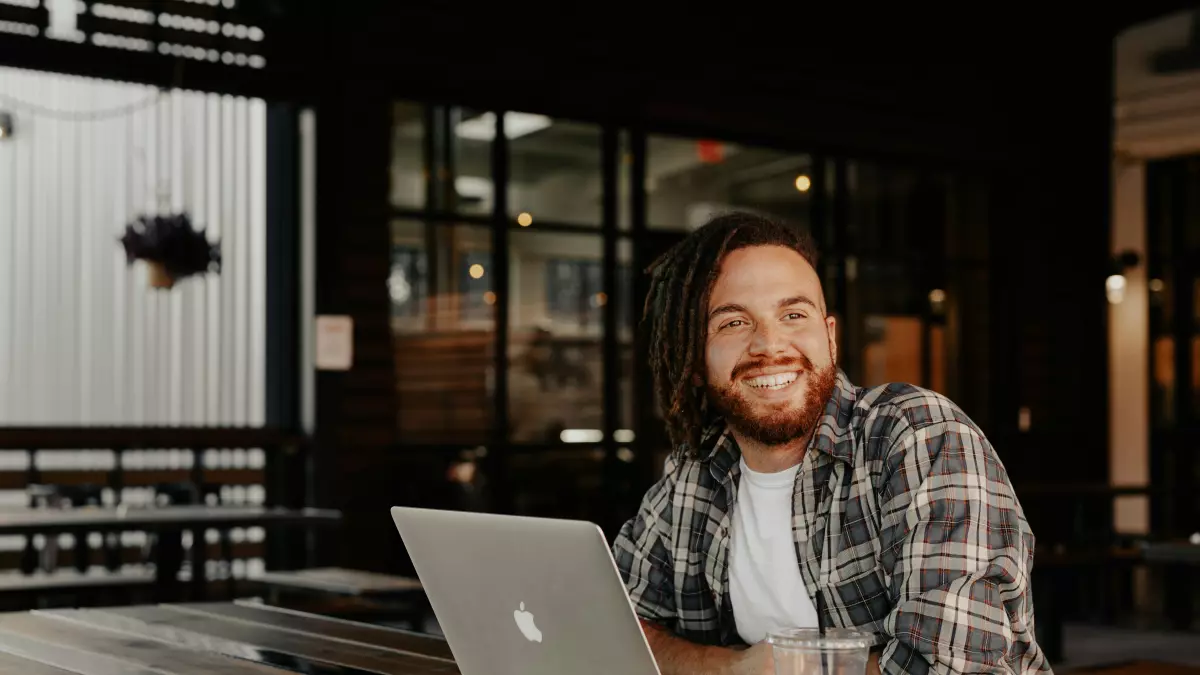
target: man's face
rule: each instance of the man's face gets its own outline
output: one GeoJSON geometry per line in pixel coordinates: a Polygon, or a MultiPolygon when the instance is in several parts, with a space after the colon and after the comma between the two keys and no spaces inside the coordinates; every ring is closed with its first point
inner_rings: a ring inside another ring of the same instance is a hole
{"type": "Polygon", "coordinates": [[[798,253],[783,246],[756,246],[733,251],[726,256],[710,294],[705,355],[705,377],[710,403],[717,407],[735,431],[768,446],[781,445],[804,436],[817,426],[836,384],[835,319],[826,316],[820,280],[812,266],[798,253]]]}

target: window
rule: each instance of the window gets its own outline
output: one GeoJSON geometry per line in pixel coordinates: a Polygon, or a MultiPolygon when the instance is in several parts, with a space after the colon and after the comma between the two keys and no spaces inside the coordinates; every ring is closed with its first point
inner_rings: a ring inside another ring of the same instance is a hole
{"type": "Polygon", "coordinates": [[[753,211],[773,216],[799,226],[808,226],[813,172],[812,159],[807,155],[718,141],[653,135],[648,138],[646,165],[647,219],[649,228],[690,231],[718,213],[733,210],[753,211]]]}
{"type": "MultiPolygon", "coordinates": [[[[600,260],[558,260],[548,261],[546,268],[547,305],[551,318],[557,322],[571,323],[583,328],[593,327],[599,329],[603,324],[603,307],[609,299],[603,288],[603,266],[600,260]]],[[[617,268],[616,301],[618,305],[617,312],[623,328],[630,328],[632,315],[625,306],[629,301],[631,286],[630,266],[619,264],[617,268]]]]}
{"type": "Polygon", "coordinates": [[[421,250],[413,246],[393,246],[392,259],[392,268],[388,283],[392,306],[392,316],[402,318],[419,318],[424,316],[424,306],[427,299],[427,290],[428,286],[426,260],[421,250]]]}
{"type": "Polygon", "coordinates": [[[460,316],[463,321],[491,321],[493,317],[493,306],[497,298],[492,289],[492,258],[489,251],[469,251],[461,254],[458,266],[459,272],[459,287],[463,290],[460,305],[460,316]]]}
{"type": "Polygon", "coordinates": [[[483,443],[490,439],[493,426],[492,366],[494,362],[494,297],[491,292],[490,228],[450,223],[399,219],[392,221],[392,264],[389,285],[396,385],[398,433],[403,442],[412,444],[483,443]]]}

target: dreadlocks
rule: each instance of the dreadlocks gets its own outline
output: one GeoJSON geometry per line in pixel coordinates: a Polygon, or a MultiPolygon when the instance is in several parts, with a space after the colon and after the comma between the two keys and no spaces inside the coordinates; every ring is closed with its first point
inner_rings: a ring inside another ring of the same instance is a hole
{"type": "Polygon", "coordinates": [[[643,326],[648,328],[649,359],[658,402],[664,414],[670,440],[676,452],[696,456],[705,429],[714,419],[705,402],[705,388],[696,384],[696,375],[703,379],[708,305],[711,289],[719,274],[721,263],[728,253],[743,248],[766,245],[782,246],[797,251],[815,270],[817,263],[816,247],[808,233],[758,215],[734,212],[716,217],[678,243],[653,263],[647,271],[652,277],[643,315],[643,326]]]}

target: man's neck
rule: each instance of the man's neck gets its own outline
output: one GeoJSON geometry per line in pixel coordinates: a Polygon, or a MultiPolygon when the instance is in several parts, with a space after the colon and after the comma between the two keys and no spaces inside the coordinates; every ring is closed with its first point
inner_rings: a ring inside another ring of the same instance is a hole
{"type": "Polygon", "coordinates": [[[732,434],[738,445],[747,467],[756,472],[763,473],[775,473],[789,469],[800,464],[803,459],[812,436],[811,432],[791,442],[781,445],[769,446],[744,436],[735,430],[731,430],[732,434]]]}

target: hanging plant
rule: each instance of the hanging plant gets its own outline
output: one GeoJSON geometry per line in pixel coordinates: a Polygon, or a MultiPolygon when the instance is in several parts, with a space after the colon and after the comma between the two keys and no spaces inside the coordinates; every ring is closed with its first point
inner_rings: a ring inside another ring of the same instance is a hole
{"type": "Polygon", "coordinates": [[[127,226],[124,235],[120,238],[125,250],[128,264],[132,265],[137,260],[146,261],[149,271],[150,285],[155,288],[169,289],[180,279],[210,271],[219,272],[221,261],[219,244],[210,244],[203,230],[195,231],[187,212],[175,215],[159,216],[142,216],[127,226]]]}

